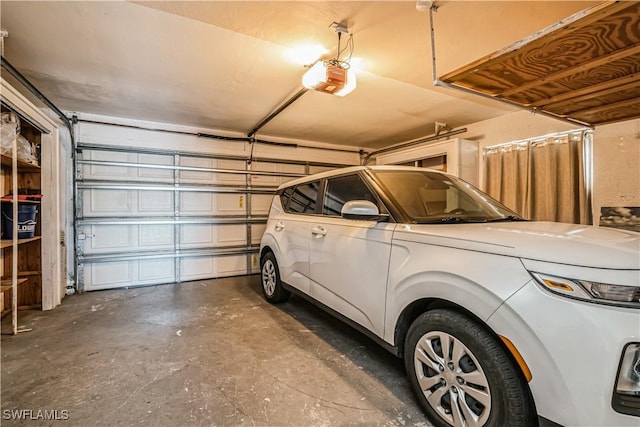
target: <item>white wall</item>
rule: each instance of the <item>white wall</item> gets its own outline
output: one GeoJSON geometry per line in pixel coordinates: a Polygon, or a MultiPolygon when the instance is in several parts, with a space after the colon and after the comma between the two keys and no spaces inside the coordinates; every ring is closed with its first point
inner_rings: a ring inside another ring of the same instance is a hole
{"type": "Polygon", "coordinates": [[[601,207],[640,207],[640,119],[629,121],[597,127],[594,133],[593,151],[594,155],[594,222],[598,223],[601,207]]]}

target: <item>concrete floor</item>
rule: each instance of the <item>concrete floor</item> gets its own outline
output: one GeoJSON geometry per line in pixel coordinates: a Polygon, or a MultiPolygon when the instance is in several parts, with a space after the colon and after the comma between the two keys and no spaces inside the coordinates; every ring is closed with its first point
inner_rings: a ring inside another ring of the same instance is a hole
{"type": "MultiPolygon", "coordinates": [[[[2,426],[25,424],[11,419],[8,410],[32,410],[31,417],[38,417],[38,410],[57,411],[60,418],[68,413],[67,421],[30,421],[27,425],[133,425],[166,426],[201,425],[321,426],[350,425],[429,426],[409,388],[402,362],[362,335],[299,298],[294,297],[284,305],[272,306],[262,299],[258,275],[134,289],[96,292],[66,297],[60,307],[50,312],[27,311],[19,313],[19,324],[34,330],[17,336],[3,335],[1,348],[2,426]]],[[[2,332],[11,331],[9,316],[2,320],[2,332]]]]}

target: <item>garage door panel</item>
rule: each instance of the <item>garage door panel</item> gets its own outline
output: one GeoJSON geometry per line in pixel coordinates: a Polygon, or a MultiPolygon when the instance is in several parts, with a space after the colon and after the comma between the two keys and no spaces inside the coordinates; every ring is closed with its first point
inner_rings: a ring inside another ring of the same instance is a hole
{"type": "Polygon", "coordinates": [[[173,215],[174,205],[174,196],[173,192],[163,191],[139,191],[137,194],[137,212],[146,214],[173,215]]]}
{"type": "MultiPolygon", "coordinates": [[[[283,164],[281,165],[276,165],[276,171],[283,173],[292,173],[297,174],[303,176],[305,175],[305,167],[301,165],[293,165],[283,164]]],[[[281,185],[296,178],[297,177],[279,176],[276,179],[276,186],[281,185]]]]}
{"type": "Polygon", "coordinates": [[[138,261],[139,276],[138,276],[139,284],[161,283],[165,283],[174,281],[175,264],[173,258],[169,259],[145,260],[138,261]]]}
{"type": "Polygon", "coordinates": [[[199,192],[183,192],[180,196],[180,210],[183,215],[245,215],[246,196],[243,194],[222,194],[199,192]]]}
{"type": "Polygon", "coordinates": [[[247,199],[245,194],[216,194],[215,197],[218,214],[223,215],[244,215],[246,212],[246,207],[247,199]]]}
{"type": "Polygon", "coordinates": [[[246,212],[246,195],[242,194],[217,194],[217,206],[219,214],[228,215],[244,215],[246,212]]]}
{"type": "MultiPolygon", "coordinates": [[[[212,172],[192,171],[186,170],[188,171],[180,171],[179,175],[181,183],[199,183],[203,184],[212,182],[214,174],[212,172]]],[[[216,168],[215,162],[211,159],[190,157],[192,158],[183,158],[180,159],[180,166],[204,168],[216,168]]]]}
{"type": "MultiPolygon", "coordinates": [[[[192,184],[204,184],[237,185],[241,186],[245,184],[246,180],[246,176],[241,173],[221,173],[202,171],[188,171],[181,171],[179,175],[181,183],[192,184]]],[[[205,158],[186,157],[180,159],[180,166],[204,168],[207,169],[223,169],[233,171],[245,171],[245,162],[237,161],[209,159],[205,158]]]]}
{"type": "Polygon", "coordinates": [[[266,228],[266,224],[252,224],[251,227],[252,244],[259,244],[266,228]]]}
{"type": "Polygon", "coordinates": [[[210,224],[194,224],[190,225],[185,225],[181,226],[180,237],[180,247],[184,249],[210,246],[214,244],[216,238],[215,233],[215,227],[210,224]]]}
{"type": "MultiPolygon", "coordinates": [[[[301,165],[277,164],[260,162],[257,162],[252,165],[252,171],[261,172],[283,173],[288,174],[290,173],[302,176],[305,175],[305,167],[301,165]]],[[[276,187],[297,177],[293,177],[272,175],[272,176],[253,175],[251,178],[254,185],[266,185],[276,187]]]]}
{"type": "Polygon", "coordinates": [[[174,227],[171,225],[162,225],[146,224],[136,226],[138,229],[138,237],[139,247],[144,250],[155,249],[172,249],[174,245],[174,227]]]}
{"type": "MultiPolygon", "coordinates": [[[[246,175],[240,174],[218,173],[215,178],[214,182],[223,184],[228,185],[234,185],[243,186],[246,182],[246,175]]],[[[225,160],[217,160],[217,167],[220,169],[240,171],[246,170],[246,163],[241,161],[225,160]]]]}
{"type": "Polygon", "coordinates": [[[258,254],[254,254],[250,256],[251,260],[250,269],[250,274],[259,274],[260,272],[259,258],[258,254]]]}
{"type": "Polygon", "coordinates": [[[140,154],[116,152],[92,151],[87,154],[86,158],[94,161],[103,162],[107,162],[128,163],[133,165],[140,164],[146,165],[145,167],[125,166],[121,165],[95,164],[83,165],[83,179],[88,180],[135,182],[140,182],[173,183],[173,169],[157,168],[151,167],[156,165],[165,166],[173,166],[173,158],[165,155],[160,155],[140,154]]]}
{"type": "Polygon", "coordinates": [[[83,204],[83,217],[105,216],[116,215],[127,215],[132,213],[135,205],[136,207],[134,192],[125,190],[113,190],[92,189],[88,190],[83,190],[83,198],[89,202],[83,204]]]}
{"type": "Polygon", "coordinates": [[[233,225],[226,225],[218,227],[218,243],[223,246],[241,245],[246,244],[246,226],[242,224],[235,224],[233,225]]]}
{"type": "MultiPolygon", "coordinates": [[[[278,182],[278,177],[269,175],[252,175],[251,180],[253,185],[264,185],[277,186],[278,182]]],[[[261,164],[254,164],[252,168],[253,171],[268,172],[277,172],[277,165],[273,164],[267,164],[263,163],[261,164]]]]}
{"type": "Polygon", "coordinates": [[[201,256],[181,259],[180,266],[181,275],[180,276],[180,281],[186,281],[238,275],[246,274],[247,270],[247,257],[242,254],[237,256],[226,256],[222,257],[206,256],[201,256]]]}
{"type": "Polygon", "coordinates": [[[117,252],[119,253],[155,250],[164,250],[173,249],[174,234],[172,225],[129,225],[124,224],[120,225],[92,225],[88,227],[89,231],[83,245],[83,253],[87,255],[101,254],[117,252]]]}
{"type": "Polygon", "coordinates": [[[190,224],[181,226],[180,237],[181,235],[180,247],[184,249],[199,248],[219,246],[235,246],[245,244],[246,240],[246,226],[242,224],[228,224],[224,225],[208,224],[190,224]]]}
{"type": "Polygon", "coordinates": [[[83,216],[87,218],[113,216],[172,216],[174,208],[173,196],[173,192],[163,191],[127,190],[92,189],[83,190],[83,198],[88,201],[83,204],[83,216]]]}
{"type": "MultiPolygon", "coordinates": [[[[156,168],[137,168],[137,181],[146,181],[152,179],[157,182],[172,183],[174,178],[174,172],[172,169],[156,168]]],[[[137,161],[139,163],[147,165],[151,165],[172,166],[174,161],[172,157],[161,155],[139,154],[137,161]]]]}
{"type": "Polygon", "coordinates": [[[150,285],[175,282],[173,257],[168,259],[146,260],[137,260],[95,263],[87,264],[84,268],[84,276],[85,290],[89,291],[134,286],[150,285]]]}
{"type": "MultiPolygon", "coordinates": [[[[110,179],[127,180],[133,178],[134,172],[131,168],[123,166],[118,167],[92,164],[90,165],[83,165],[83,178],[93,180],[112,180],[110,179]]],[[[134,163],[137,159],[137,155],[133,153],[94,151],[89,151],[85,156],[87,159],[99,161],[134,163]]]]}
{"type": "Polygon", "coordinates": [[[253,194],[255,195],[251,195],[251,215],[268,215],[271,204],[273,199],[273,195],[259,195],[253,194]]]}
{"type": "Polygon", "coordinates": [[[209,193],[184,192],[180,194],[180,210],[183,215],[197,215],[210,214],[216,210],[216,199],[215,194],[209,193]]]}
{"type": "Polygon", "coordinates": [[[99,226],[90,226],[91,233],[85,241],[84,254],[91,254],[111,252],[117,249],[121,251],[134,250],[133,248],[137,239],[137,227],[125,225],[101,225],[99,226]]]}
{"type": "Polygon", "coordinates": [[[90,264],[84,268],[85,290],[95,290],[127,286],[134,282],[134,278],[135,262],[130,262],[125,261],[121,262],[111,262],[90,264]]]}

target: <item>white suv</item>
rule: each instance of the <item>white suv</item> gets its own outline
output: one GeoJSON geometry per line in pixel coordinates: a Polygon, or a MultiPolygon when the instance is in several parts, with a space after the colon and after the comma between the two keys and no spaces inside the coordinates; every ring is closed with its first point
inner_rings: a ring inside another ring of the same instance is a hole
{"type": "Polygon", "coordinates": [[[273,200],[260,251],[262,285],[265,298],[272,303],[283,302],[295,291],[368,335],[404,361],[411,384],[429,419],[437,426],[500,426],[559,425],[640,426],[640,237],[638,233],[570,224],[526,221],[474,187],[450,175],[426,169],[404,167],[366,166],[342,169],[299,179],[281,186],[273,200]]]}

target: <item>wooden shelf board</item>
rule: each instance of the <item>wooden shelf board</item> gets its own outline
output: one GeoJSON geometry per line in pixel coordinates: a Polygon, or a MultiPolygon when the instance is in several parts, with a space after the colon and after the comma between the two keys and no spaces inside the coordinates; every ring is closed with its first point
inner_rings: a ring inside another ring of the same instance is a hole
{"type": "Polygon", "coordinates": [[[34,304],[30,305],[22,305],[18,306],[18,310],[20,311],[27,310],[40,310],[42,309],[42,305],[40,304],[34,304]]]}
{"type": "MultiPolygon", "coordinates": [[[[40,171],[41,168],[39,166],[29,163],[23,161],[18,159],[17,164],[18,162],[18,168],[19,168],[27,170],[40,171]]],[[[1,164],[5,166],[12,167],[12,157],[4,155],[0,155],[1,156],[0,158],[1,164]]]]}
{"type": "MultiPolygon", "coordinates": [[[[37,276],[41,275],[42,274],[41,271],[37,270],[33,270],[35,271],[18,271],[18,277],[37,276]]],[[[2,280],[4,280],[8,278],[9,277],[3,277],[2,280]]]]}
{"type": "MultiPolygon", "coordinates": [[[[13,288],[12,284],[12,280],[9,279],[0,281],[0,291],[3,292],[10,290],[13,288]]],[[[29,279],[19,279],[18,278],[17,283],[19,285],[27,281],[29,279]]]]}
{"type": "MultiPolygon", "coordinates": [[[[29,243],[35,241],[41,240],[41,236],[36,236],[32,238],[22,239],[18,239],[18,245],[29,243]]],[[[13,245],[13,241],[9,239],[2,239],[4,240],[0,240],[0,249],[2,249],[10,247],[13,245]]]]}

